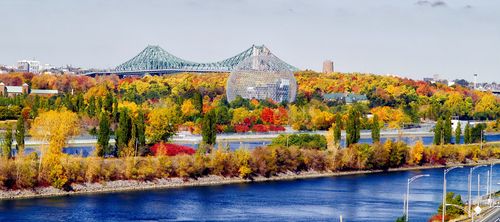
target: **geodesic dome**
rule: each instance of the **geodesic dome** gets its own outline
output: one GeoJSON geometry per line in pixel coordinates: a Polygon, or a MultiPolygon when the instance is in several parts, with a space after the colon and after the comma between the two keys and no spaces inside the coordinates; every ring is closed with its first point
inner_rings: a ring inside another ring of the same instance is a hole
{"type": "Polygon", "coordinates": [[[230,102],[234,100],[238,95],[246,99],[251,99],[255,98],[260,100],[271,99],[277,102],[281,102],[285,101],[292,102],[295,100],[297,89],[297,84],[292,71],[289,65],[285,63],[275,56],[270,54],[252,56],[240,62],[231,73],[227,82],[227,88],[226,92],[228,101],[230,102]]]}

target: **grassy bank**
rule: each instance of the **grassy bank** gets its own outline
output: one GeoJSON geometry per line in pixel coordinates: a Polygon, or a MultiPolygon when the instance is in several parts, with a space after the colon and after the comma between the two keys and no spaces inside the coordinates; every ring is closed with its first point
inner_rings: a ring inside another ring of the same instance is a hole
{"type": "Polygon", "coordinates": [[[345,149],[331,150],[300,149],[296,147],[284,147],[276,146],[262,147],[251,151],[242,149],[234,151],[218,149],[209,154],[197,153],[193,155],[135,157],[117,158],[82,157],[63,155],[56,158],[48,156],[40,163],[40,158],[33,155],[8,160],[4,158],[0,163],[0,198],[10,198],[59,195],[78,193],[100,192],[204,185],[290,179],[324,176],[333,176],[347,174],[402,170],[423,169],[433,167],[440,167],[446,164],[466,164],[482,162],[494,159],[500,159],[500,145],[487,144],[481,149],[476,145],[456,145],[423,147],[418,145],[410,147],[403,143],[388,142],[384,144],[364,145],[355,145],[345,149]]]}

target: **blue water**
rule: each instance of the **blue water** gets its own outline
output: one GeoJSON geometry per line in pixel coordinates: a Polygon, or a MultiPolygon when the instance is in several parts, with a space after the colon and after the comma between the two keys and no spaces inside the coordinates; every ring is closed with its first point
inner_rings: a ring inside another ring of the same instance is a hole
{"type": "MultiPolygon", "coordinates": [[[[272,182],[184,188],[104,194],[97,194],[24,200],[12,200],[0,201],[0,221],[201,221],[337,221],[341,214],[345,221],[394,221],[396,217],[401,216],[403,211],[403,196],[406,191],[406,178],[423,173],[431,174],[412,183],[410,197],[410,221],[425,221],[436,212],[442,197],[442,169],[428,170],[360,175],[272,182]]],[[[448,175],[448,191],[459,193],[466,200],[468,168],[452,170],[448,175]]],[[[477,173],[481,175],[481,191],[484,195],[486,172],[490,167],[483,167],[474,171],[473,196],[477,191],[477,173]]],[[[498,190],[500,186],[496,184],[500,181],[499,164],[494,169],[494,190],[498,190]]]]}

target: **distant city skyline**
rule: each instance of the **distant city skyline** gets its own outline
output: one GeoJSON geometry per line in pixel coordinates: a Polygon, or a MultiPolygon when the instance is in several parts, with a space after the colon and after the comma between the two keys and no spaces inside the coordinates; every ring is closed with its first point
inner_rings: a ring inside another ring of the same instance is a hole
{"type": "Polygon", "coordinates": [[[487,1],[459,0],[450,1],[398,0],[304,1],[292,0],[266,1],[260,0],[162,1],[150,0],[68,1],[2,0],[0,4],[2,11],[0,26],[4,33],[0,37],[0,64],[13,65],[19,60],[32,59],[58,66],[69,65],[91,68],[113,68],[133,57],[148,45],[158,45],[180,58],[198,62],[213,62],[236,54],[254,44],[259,45],[264,44],[280,58],[298,68],[322,71],[323,60],[333,60],[337,72],[366,72],[385,75],[390,74],[417,79],[439,74],[441,78],[473,80],[473,74],[478,73],[478,82],[499,82],[500,66],[500,1],[487,1]]]}

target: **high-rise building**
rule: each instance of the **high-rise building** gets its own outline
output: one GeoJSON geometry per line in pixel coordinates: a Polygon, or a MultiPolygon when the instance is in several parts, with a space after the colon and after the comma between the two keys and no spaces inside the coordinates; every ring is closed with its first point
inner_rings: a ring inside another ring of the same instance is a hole
{"type": "Polygon", "coordinates": [[[40,63],[39,61],[29,60],[21,60],[17,62],[17,67],[18,71],[27,72],[38,73],[40,70],[40,63]]]}
{"type": "Polygon", "coordinates": [[[323,73],[330,73],[334,72],[334,65],[333,61],[329,60],[325,60],[323,63],[323,73]]]}

